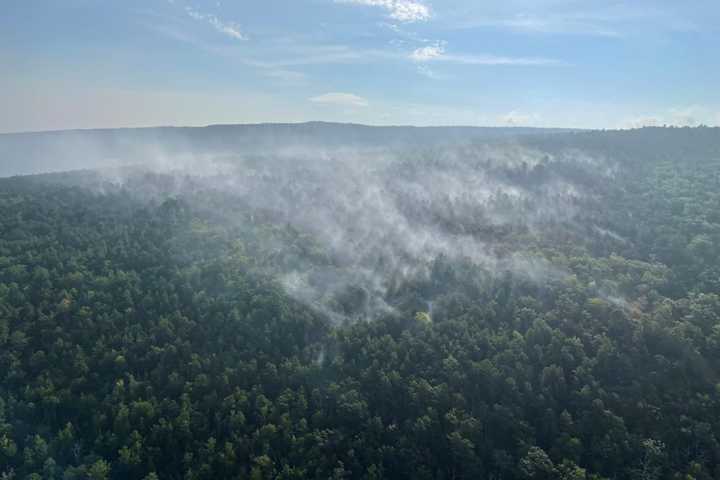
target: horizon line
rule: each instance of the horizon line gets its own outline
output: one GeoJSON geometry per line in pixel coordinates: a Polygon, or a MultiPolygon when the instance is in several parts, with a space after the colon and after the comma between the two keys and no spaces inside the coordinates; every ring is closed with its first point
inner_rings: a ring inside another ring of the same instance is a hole
{"type": "Polygon", "coordinates": [[[395,124],[368,124],[353,122],[337,122],[320,120],[296,121],[291,121],[236,123],[214,123],[202,125],[157,125],[135,126],[101,127],[57,128],[59,129],[3,131],[0,135],[25,135],[53,133],[97,132],[110,131],[176,129],[197,129],[227,127],[291,126],[299,126],[317,124],[371,128],[406,128],[429,129],[492,129],[577,132],[630,131],[648,128],[720,128],[720,126],[699,125],[693,126],[681,126],[668,124],[662,125],[651,125],[623,128],[596,128],[548,127],[513,125],[453,125],[449,124],[431,125],[395,124]]]}

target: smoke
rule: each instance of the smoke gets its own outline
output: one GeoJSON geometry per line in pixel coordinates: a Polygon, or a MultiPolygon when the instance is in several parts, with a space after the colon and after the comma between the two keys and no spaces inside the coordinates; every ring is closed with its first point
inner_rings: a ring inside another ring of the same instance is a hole
{"type": "MultiPolygon", "coordinates": [[[[409,282],[429,283],[437,259],[474,266],[481,275],[500,275],[509,273],[532,283],[561,282],[571,274],[563,267],[555,265],[533,248],[559,232],[573,230],[577,215],[598,195],[597,185],[612,179],[618,168],[612,161],[571,150],[549,153],[510,140],[456,143],[452,145],[374,145],[351,143],[321,147],[314,143],[278,141],[276,145],[244,149],[233,144],[219,148],[199,148],[186,142],[175,143],[149,142],[134,147],[135,157],[112,162],[120,167],[104,169],[94,188],[101,193],[123,189],[146,199],[182,198],[207,211],[246,241],[255,234],[254,247],[248,249],[258,267],[275,277],[288,294],[338,322],[371,318],[397,310],[399,286],[409,282]],[[262,225],[286,226],[295,232],[292,238],[263,229],[262,225]],[[223,201],[205,201],[208,192],[223,201]]],[[[431,306],[436,293],[426,288],[424,304],[431,306]]],[[[75,143],[72,150],[81,157],[75,143]]]]}
{"type": "Polygon", "coordinates": [[[603,236],[608,237],[620,243],[627,244],[628,240],[622,236],[610,230],[594,225],[593,230],[603,236]]]}
{"type": "MultiPolygon", "coordinates": [[[[272,219],[276,225],[289,225],[323,254],[313,256],[299,251],[291,260],[265,265],[290,295],[339,322],[350,319],[369,318],[395,311],[391,292],[406,281],[429,281],[434,262],[439,258],[481,267],[488,274],[508,272],[532,282],[562,281],[569,273],[513,239],[519,233],[525,239],[540,239],[547,229],[571,228],[583,201],[593,195],[574,172],[566,176],[555,166],[569,164],[596,180],[613,175],[606,162],[585,156],[552,155],[513,144],[480,144],[438,149],[422,149],[282,147],[265,154],[240,154],[231,152],[197,155],[157,155],[155,162],[144,166],[144,170],[169,176],[156,196],[180,196],[206,191],[221,192],[228,201],[254,212],[253,216],[272,219]]],[[[268,240],[269,257],[300,248],[281,239],[268,240]]],[[[105,180],[118,186],[127,181],[117,170],[105,180]]],[[[223,221],[238,225],[242,223],[229,209],[223,221]]],[[[147,186],[142,187],[145,195],[151,194],[147,186]]]]}

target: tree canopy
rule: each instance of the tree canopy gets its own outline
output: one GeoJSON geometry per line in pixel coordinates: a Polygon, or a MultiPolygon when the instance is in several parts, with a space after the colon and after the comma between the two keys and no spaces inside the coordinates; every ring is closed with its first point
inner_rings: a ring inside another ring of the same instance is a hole
{"type": "MultiPolygon", "coordinates": [[[[391,259],[375,257],[348,264],[292,220],[217,190],[189,188],[169,193],[173,179],[163,174],[138,174],[121,187],[99,188],[92,172],[0,179],[0,474],[3,479],[336,479],[711,479],[720,477],[720,135],[709,129],[650,129],[633,132],[600,132],[539,136],[525,142],[551,155],[578,149],[617,160],[621,173],[603,182],[569,160],[499,169],[494,174],[532,191],[548,179],[571,178],[591,193],[576,199],[572,219],[538,215],[535,224],[489,222],[490,213],[534,209],[511,196],[494,198],[491,210],[466,215],[462,198],[421,203],[410,199],[400,207],[408,218],[485,242],[499,258],[512,258],[514,263],[481,264],[459,256],[436,255],[418,275],[386,276],[381,299],[371,289],[370,272],[387,266],[391,259]],[[299,272],[329,283],[356,277],[308,303],[292,287],[299,272]],[[356,268],[350,278],[336,272],[356,268]]],[[[433,169],[433,152],[413,153],[400,165],[404,176],[433,169]]]]}

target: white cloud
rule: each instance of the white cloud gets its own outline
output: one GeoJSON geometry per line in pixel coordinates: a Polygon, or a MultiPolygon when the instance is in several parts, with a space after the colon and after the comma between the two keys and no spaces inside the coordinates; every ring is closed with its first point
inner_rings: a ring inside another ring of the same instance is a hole
{"type": "Polygon", "coordinates": [[[710,116],[710,112],[706,109],[698,106],[690,106],[682,108],[671,108],[669,111],[670,118],[673,125],[684,126],[697,126],[701,124],[710,116]]]}
{"type": "Polygon", "coordinates": [[[562,65],[563,62],[553,59],[538,57],[509,57],[489,55],[459,55],[447,54],[442,44],[437,44],[416,49],[410,54],[410,58],[417,62],[443,62],[472,65],[496,65],[519,66],[539,66],[562,65]]]}
{"type": "Polygon", "coordinates": [[[445,49],[440,43],[430,46],[426,46],[415,50],[411,53],[410,57],[416,61],[423,62],[436,59],[445,53],[445,49]]]}
{"type": "Polygon", "coordinates": [[[309,101],[320,104],[329,105],[333,105],[351,107],[367,107],[370,103],[364,98],[351,93],[335,92],[332,92],[309,98],[309,101]]]}
{"type": "Polygon", "coordinates": [[[430,20],[431,14],[429,7],[418,1],[414,0],[334,0],[338,3],[347,3],[370,6],[379,7],[385,9],[391,18],[401,22],[416,22],[430,20]]]}
{"type": "Polygon", "coordinates": [[[199,21],[205,21],[213,27],[217,31],[225,35],[238,40],[245,40],[246,38],[241,31],[239,25],[232,22],[225,22],[214,15],[201,13],[188,6],[185,10],[188,16],[199,21]]]}
{"type": "Polygon", "coordinates": [[[637,128],[655,126],[662,126],[693,127],[701,125],[720,126],[720,113],[709,108],[695,105],[690,106],[671,108],[653,114],[629,118],[622,122],[620,128],[637,128]]]}
{"type": "Polygon", "coordinates": [[[514,110],[500,116],[498,119],[502,124],[510,126],[526,126],[536,124],[538,120],[538,116],[534,114],[526,113],[514,110]]]}
{"type": "Polygon", "coordinates": [[[224,34],[236,39],[241,40],[245,39],[244,35],[240,31],[237,25],[233,24],[227,24],[222,22],[215,17],[210,17],[209,20],[210,24],[218,31],[224,34]]]}

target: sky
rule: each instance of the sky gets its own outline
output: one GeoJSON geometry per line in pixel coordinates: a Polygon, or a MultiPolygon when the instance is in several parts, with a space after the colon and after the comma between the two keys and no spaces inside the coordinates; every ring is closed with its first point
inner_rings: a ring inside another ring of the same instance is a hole
{"type": "Polygon", "coordinates": [[[720,125],[720,2],[716,0],[261,0],[3,0],[0,4],[0,132],[66,129],[233,123],[332,121],[385,125],[448,125],[628,128],[646,125],[720,125]]]}

